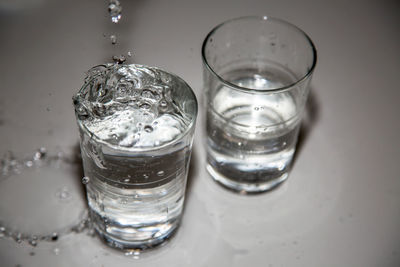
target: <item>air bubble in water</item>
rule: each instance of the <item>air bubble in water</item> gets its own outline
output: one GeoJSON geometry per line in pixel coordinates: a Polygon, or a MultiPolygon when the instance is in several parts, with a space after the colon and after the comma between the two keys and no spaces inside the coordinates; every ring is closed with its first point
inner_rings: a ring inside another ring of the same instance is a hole
{"type": "Polygon", "coordinates": [[[112,22],[117,23],[118,23],[121,18],[122,6],[121,6],[119,1],[117,0],[110,0],[109,3],[108,10],[111,17],[112,22]]]}
{"type": "Polygon", "coordinates": [[[86,176],[82,178],[82,184],[86,185],[87,184],[90,182],[90,178],[86,176]]]}
{"type": "Polygon", "coordinates": [[[144,103],[139,106],[141,109],[147,109],[145,110],[150,109],[151,105],[147,103],[144,103]]]}
{"type": "Polygon", "coordinates": [[[144,129],[147,133],[151,133],[153,131],[153,127],[149,125],[146,125],[144,128],[144,129]]]}

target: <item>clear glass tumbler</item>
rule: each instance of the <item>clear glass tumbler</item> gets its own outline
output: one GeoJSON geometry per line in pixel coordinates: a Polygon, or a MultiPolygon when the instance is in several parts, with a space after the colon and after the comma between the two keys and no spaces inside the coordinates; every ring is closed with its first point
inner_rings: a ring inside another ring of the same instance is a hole
{"type": "Polygon", "coordinates": [[[147,248],[160,243],[171,235],[178,225],[181,217],[183,205],[197,111],[197,100],[191,88],[179,77],[157,68],[138,65],[109,64],[95,67],[90,70],[82,88],[73,98],[80,135],[81,151],[85,176],[82,181],[86,185],[90,216],[95,230],[112,246],[123,249],[130,248],[147,248]]]}
{"type": "Polygon", "coordinates": [[[316,50],[311,40],[302,30],[285,21],[264,16],[265,17],[243,17],[227,21],[215,27],[205,39],[202,48],[202,54],[204,69],[204,88],[206,97],[207,161],[207,170],[216,181],[233,190],[246,193],[261,192],[272,189],[287,179],[295,149],[302,115],[309,92],[309,85],[316,62],[316,50]]]}

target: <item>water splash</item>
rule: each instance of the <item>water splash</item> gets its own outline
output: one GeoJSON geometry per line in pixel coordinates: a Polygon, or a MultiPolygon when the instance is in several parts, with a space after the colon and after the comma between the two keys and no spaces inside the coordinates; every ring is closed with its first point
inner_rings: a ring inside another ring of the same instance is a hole
{"type": "Polygon", "coordinates": [[[122,6],[121,6],[119,1],[117,0],[111,0],[109,1],[108,10],[109,14],[113,23],[118,23],[120,20],[122,16],[121,14],[122,10],[122,6]]]}
{"type": "Polygon", "coordinates": [[[105,64],[94,68],[90,70],[82,88],[73,98],[78,121],[91,133],[96,133],[95,137],[113,146],[127,148],[160,146],[176,138],[186,129],[190,120],[181,106],[177,105],[172,99],[173,92],[179,86],[179,79],[167,78],[167,74],[160,69],[140,65],[114,64],[105,64]]]}
{"type": "MultiPolygon", "coordinates": [[[[13,179],[13,175],[19,174],[23,171],[29,170],[33,168],[37,169],[52,164],[66,163],[67,164],[77,164],[77,159],[65,157],[64,152],[58,152],[50,155],[45,147],[41,147],[30,156],[22,159],[17,159],[11,151],[6,152],[0,162],[0,182],[1,182],[7,179],[13,179]]],[[[14,225],[7,225],[0,219],[0,238],[4,238],[12,240],[18,243],[25,243],[35,248],[41,242],[56,242],[63,236],[74,233],[90,232],[92,228],[88,213],[85,209],[81,214],[79,221],[76,225],[67,226],[62,229],[54,230],[44,234],[28,233],[22,232],[16,229],[14,225]]],[[[70,190],[66,187],[61,187],[55,194],[60,201],[69,201],[71,198],[70,190]]]]}

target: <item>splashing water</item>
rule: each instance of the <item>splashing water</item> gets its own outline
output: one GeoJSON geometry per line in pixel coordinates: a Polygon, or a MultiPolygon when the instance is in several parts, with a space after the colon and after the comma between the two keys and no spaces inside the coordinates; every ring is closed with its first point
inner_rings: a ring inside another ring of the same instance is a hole
{"type": "Polygon", "coordinates": [[[119,148],[141,148],[159,146],[175,140],[180,135],[184,134],[190,122],[190,118],[185,113],[182,105],[190,105],[186,103],[177,105],[172,94],[177,94],[179,85],[178,80],[171,80],[166,73],[159,69],[139,65],[107,64],[95,67],[89,71],[83,87],[73,98],[76,113],[79,123],[96,137],[101,140],[119,148]]]}
{"type": "Polygon", "coordinates": [[[121,18],[122,6],[121,6],[119,1],[117,0],[111,0],[109,1],[108,10],[109,14],[113,23],[117,23],[119,22],[121,18]]]}
{"type": "MultiPolygon", "coordinates": [[[[32,154],[34,155],[21,159],[17,159],[10,150],[7,152],[0,161],[0,186],[8,186],[3,182],[10,181],[14,181],[11,179],[20,179],[19,174],[27,172],[38,172],[43,168],[49,168],[49,166],[56,168],[61,165],[73,166],[78,163],[77,159],[67,158],[61,151],[55,154],[49,154],[46,148],[42,147],[32,154]]],[[[13,221],[9,222],[10,218],[4,217],[7,214],[1,213],[0,216],[0,238],[5,238],[13,240],[18,243],[22,243],[23,242],[35,248],[41,242],[57,242],[61,237],[73,232],[75,233],[90,232],[92,228],[90,220],[88,216],[88,211],[84,208],[79,216],[78,223],[71,226],[66,226],[60,229],[49,231],[46,233],[37,234],[37,233],[21,231],[17,227],[13,221]],[[7,224],[4,220],[8,220],[7,224]]],[[[61,187],[59,190],[55,192],[55,197],[62,202],[70,201],[72,196],[72,191],[67,187],[61,187]]],[[[30,178],[36,178],[41,176],[33,176],[30,178]]],[[[56,229],[60,225],[55,225],[56,229]]],[[[21,228],[25,228],[24,224],[21,228]]]]}

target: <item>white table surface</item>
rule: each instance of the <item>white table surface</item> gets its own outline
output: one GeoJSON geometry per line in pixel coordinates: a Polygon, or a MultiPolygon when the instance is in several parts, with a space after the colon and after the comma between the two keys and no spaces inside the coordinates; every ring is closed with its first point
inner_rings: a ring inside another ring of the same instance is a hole
{"type": "MultiPolygon", "coordinates": [[[[8,239],[0,239],[0,266],[400,266],[400,146],[398,140],[400,129],[400,86],[400,4],[395,1],[317,1],[255,0],[237,1],[227,0],[183,1],[121,0],[124,15],[118,25],[111,24],[106,9],[106,1],[1,0],[0,8],[0,154],[10,150],[21,157],[43,145],[50,150],[74,151],[78,142],[78,137],[71,97],[82,85],[85,71],[94,65],[110,61],[111,54],[133,52],[132,62],[160,67],[182,76],[194,90],[200,102],[200,111],[196,132],[187,196],[182,224],[175,236],[164,246],[135,257],[110,249],[86,234],[72,234],[61,236],[57,242],[42,242],[35,249],[24,242],[20,244],[8,239]],[[274,191],[254,196],[243,196],[227,191],[212,181],[205,169],[201,44],[206,34],[217,24],[228,19],[244,15],[268,15],[285,19],[306,31],[313,40],[318,50],[318,61],[312,84],[312,100],[309,106],[311,119],[303,136],[293,169],[287,182],[274,191]],[[107,36],[117,33],[118,43],[113,48],[107,36]]],[[[46,195],[47,187],[22,187],[13,188],[23,204],[26,193],[46,195]]],[[[83,195],[77,201],[84,201],[83,195]]]]}

